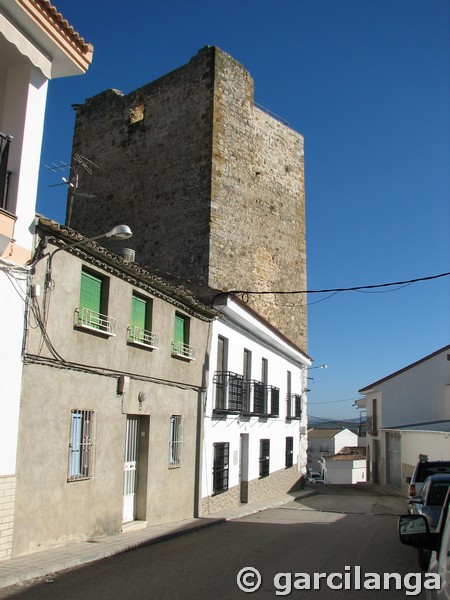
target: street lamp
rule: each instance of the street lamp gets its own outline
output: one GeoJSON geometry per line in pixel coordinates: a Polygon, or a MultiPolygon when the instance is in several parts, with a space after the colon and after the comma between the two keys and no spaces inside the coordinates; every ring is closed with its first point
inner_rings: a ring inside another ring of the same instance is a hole
{"type": "MultiPolygon", "coordinates": [[[[307,367],[305,368],[306,372],[307,374],[309,370],[316,369],[326,369],[329,367],[325,364],[321,364],[321,365],[311,367],[307,367]]],[[[312,377],[308,377],[307,375],[306,379],[314,381],[314,378],[312,377]]],[[[309,391],[311,390],[306,390],[309,391]]]]}
{"type": "Polygon", "coordinates": [[[114,240],[123,240],[131,238],[133,234],[129,226],[122,224],[114,227],[109,231],[105,233],[87,239],[83,238],[82,240],[57,248],[50,256],[50,260],[55,253],[61,250],[71,248],[89,243],[90,242],[95,241],[99,239],[106,238],[114,240]]]}
{"type": "Polygon", "coordinates": [[[105,233],[95,236],[91,238],[81,240],[63,247],[54,251],[56,252],[60,249],[69,248],[80,245],[95,241],[102,238],[106,238],[116,240],[123,240],[131,238],[133,235],[129,226],[122,224],[114,227],[109,231],[105,233]]]}
{"type": "Polygon", "coordinates": [[[47,287],[49,287],[52,280],[51,273],[52,261],[53,257],[57,252],[85,244],[99,239],[106,238],[114,240],[122,240],[129,239],[133,235],[131,230],[128,225],[121,224],[114,227],[108,232],[86,239],[84,238],[81,240],[58,248],[48,255],[47,272],[46,278],[47,282],[47,287]]]}

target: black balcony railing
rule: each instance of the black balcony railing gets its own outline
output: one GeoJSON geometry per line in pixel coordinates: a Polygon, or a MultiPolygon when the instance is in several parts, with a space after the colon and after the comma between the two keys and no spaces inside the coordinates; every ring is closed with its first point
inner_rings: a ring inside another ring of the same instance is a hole
{"type": "Polygon", "coordinates": [[[301,419],[302,407],[302,396],[299,394],[288,394],[286,398],[286,418],[291,419],[301,419]]]}
{"type": "Polygon", "coordinates": [[[241,412],[243,408],[243,378],[241,375],[227,371],[225,372],[215,372],[213,380],[215,387],[215,410],[222,411],[237,412],[241,412]]]}
{"type": "Polygon", "coordinates": [[[255,380],[250,381],[251,388],[253,392],[253,414],[263,415],[267,415],[267,386],[263,383],[259,381],[255,380]]]}
{"type": "Polygon", "coordinates": [[[246,415],[253,415],[263,417],[275,417],[279,416],[280,408],[280,389],[274,386],[268,385],[260,381],[251,379],[243,379],[243,376],[229,371],[218,371],[214,373],[213,381],[214,387],[214,411],[217,413],[229,412],[230,413],[240,413],[246,415]]]}
{"type": "Polygon", "coordinates": [[[8,195],[11,173],[8,169],[8,164],[9,148],[12,136],[0,132],[0,208],[6,210],[8,209],[8,195]]]}
{"type": "Polygon", "coordinates": [[[270,413],[268,413],[272,416],[279,416],[279,403],[280,389],[274,386],[269,386],[268,388],[270,400],[270,413]]]}

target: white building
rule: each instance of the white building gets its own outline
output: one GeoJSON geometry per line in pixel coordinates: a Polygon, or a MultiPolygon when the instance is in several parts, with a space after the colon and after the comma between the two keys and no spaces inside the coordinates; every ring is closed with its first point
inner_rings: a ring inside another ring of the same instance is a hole
{"type": "Polygon", "coordinates": [[[425,357],[359,390],[366,398],[357,402],[359,407],[367,409],[367,459],[369,468],[368,479],[376,483],[393,485],[397,487],[406,487],[405,478],[411,475],[420,453],[426,455],[432,460],[450,460],[450,344],[425,357]]]}
{"type": "Polygon", "coordinates": [[[205,410],[202,467],[202,514],[212,513],[219,509],[231,507],[284,493],[303,485],[302,478],[306,471],[306,377],[311,358],[235,297],[228,297],[226,304],[217,307],[223,315],[213,322],[210,361],[210,376],[205,410]]]}
{"type": "Polygon", "coordinates": [[[0,0],[0,262],[0,295],[4,309],[0,313],[0,335],[2,342],[0,352],[0,378],[2,391],[0,405],[0,521],[3,526],[0,530],[0,559],[11,557],[11,551],[16,475],[16,459],[22,367],[21,353],[24,330],[24,306],[29,268],[25,265],[31,257],[40,157],[48,83],[49,79],[85,73],[92,59],[92,47],[83,40],[46,0],[0,0]]]}
{"type": "Polygon", "coordinates": [[[322,473],[323,469],[322,457],[339,453],[345,447],[354,447],[358,446],[358,435],[347,428],[336,429],[324,428],[311,428],[308,432],[308,445],[307,456],[308,468],[322,473]]]}
{"type": "Polygon", "coordinates": [[[366,481],[366,449],[361,447],[344,447],[338,454],[329,455],[323,458],[323,476],[326,484],[354,484],[366,481]]]}

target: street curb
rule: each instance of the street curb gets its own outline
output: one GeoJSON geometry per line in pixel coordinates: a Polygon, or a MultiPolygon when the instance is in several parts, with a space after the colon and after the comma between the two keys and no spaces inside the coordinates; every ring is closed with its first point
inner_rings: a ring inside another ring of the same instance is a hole
{"type": "MultiPolygon", "coordinates": [[[[183,528],[160,533],[146,539],[126,543],[122,546],[98,548],[98,553],[94,556],[79,556],[73,555],[58,557],[53,560],[48,558],[48,564],[43,564],[39,566],[29,567],[26,572],[7,575],[0,579],[0,589],[10,587],[46,577],[51,577],[66,570],[94,563],[117,555],[162,542],[210,527],[234,520],[272,508],[276,508],[303,498],[317,495],[317,491],[309,488],[291,496],[285,496],[275,501],[257,505],[250,505],[246,508],[239,507],[234,511],[230,510],[217,513],[218,516],[202,516],[198,518],[198,522],[194,522],[183,528]]],[[[26,556],[39,560],[39,553],[34,553],[26,556]]],[[[45,562],[45,557],[42,557],[42,562],[45,562]]],[[[63,546],[60,551],[65,551],[63,546]]]]}
{"type": "Polygon", "coordinates": [[[161,542],[225,522],[226,518],[216,518],[209,521],[201,522],[182,529],[161,534],[151,538],[130,543],[119,548],[102,548],[95,557],[80,557],[74,556],[60,559],[51,565],[30,568],[26,573],[11,575],[4,577],[0,579],[0,589],[6,588],[33,580],[58,574],[63,571],[84,565],[88,565],[111,557],[120,554],[135,550],[147,546],[161,542]]]}

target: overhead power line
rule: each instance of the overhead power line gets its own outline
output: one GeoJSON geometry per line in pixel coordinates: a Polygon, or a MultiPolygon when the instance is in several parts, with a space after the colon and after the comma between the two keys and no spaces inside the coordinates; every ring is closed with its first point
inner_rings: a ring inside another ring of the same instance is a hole
{"type": "Polygon", "coordinates": [[[446,272],[440,274],[407,280],[376,284],[337,288],[307,290],[273,291],[239,290],[231,290],[219,293],[214,296],[213,301],[220,296],[233,294],[236,295],[277,295],[300,294],[338,293],[343,292],[367,290],[380,288],[384,288],[392,286],[403,286],[419,282],[428,281],[449,276],[450,272],[446,272]]]}
{"type": "Polygon", "coordinates": [[[343,399],[339,400],[327,401],[314,402],[308,401],[308,406],[315,405],[325,404],[336,403],[346,402],[364,399],[363,395],[358,397],[343,399]]]}

